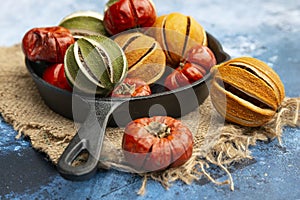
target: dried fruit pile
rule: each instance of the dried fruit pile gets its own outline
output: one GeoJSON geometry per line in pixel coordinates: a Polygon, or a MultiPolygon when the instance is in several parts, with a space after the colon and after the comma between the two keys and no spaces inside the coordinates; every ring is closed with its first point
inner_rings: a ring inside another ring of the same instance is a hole
{"type": "MultiPolygon", "coordinates": [[[[56,26],[30,29],[25,35],[22,42],[23,51],[28,60],[35,62],[46,62],[49,66],[45,71],[42,78],[49,83],[59,88],[71,91],[75,88],[84,93],[95,94],[100,97],[110,96],[116,98],[142,96],[151,95],[151,85],[162,79],[166,90],[174,90],[200,80],[206,75],[212,73],[211,99],[217,111],[229,121],[246,126],[259,126],[269,121],[276,112],[284,97],[284,90],[283,85],[275,72],[263,62],[253,58],[240,58],[218,65],[214,54],[209,48],[205,29],[192,17],[174,12],[157,17],[155,6],[151,0],[110,0],[107,4],[103,14],[92,11],[80,11],[67,16],[56,26]],[[165,70],[167,66],[172,68],[171,72],[165,70]]],[[[178,121],[167,117],[157,117],[149,119],[140,119],[129,124],[126,128],[123,143],[123,148],[134,155],[125,155],[134,167],[150,170],[157,170],[182,164],[190,158],[193,140],[189,130],[178,121]],[[143,157],[145,153],[150,155],[143,157]]]]}
{"type": "MultiPolygon", "coordinates": [[[[216,63],[213,52],[207,46],[207,38],[205,30],[194,18],[176,12],[161,16],[157,16],[155,6],[151,0],[121,0],[117,1],[111,0],[106,4],[106,8],[103,14],[93,11],[81,11],[69,14],[60,21],[58,26],[52,27],[35,28],[28,31],[23,39],[23,50],[27,58],[32,61],[45,61],[52,64],[56,63],[63,64],[67,80],[66,83],[82,92],[96,94],[100,96],[109,96],[113,90],[126,78],[143,81],[150,86],[161,78],[165,73],[166,66],[176,69],[165,81],[166,90],[172,90],[190,84],[204,77],[216,63]],[[94,42],[86,42],[91,41],[90,36],[94,37],[94,42]],[[111,45],[120,47],[110,49],[111,45]],[[115,59],[123,60],[123,62],[115,61],[115,59]],[[78,71],[81,75],[77,76],[78,71]],[[68,48],[68,52],[65,57],[68,48]]],[[[54,77],[51,82],[48,74],[47,82],[63,89],[70,87],[59,85],[54,77]]],[[[129,82],[134,85],[134,81],[129,82]]]]}

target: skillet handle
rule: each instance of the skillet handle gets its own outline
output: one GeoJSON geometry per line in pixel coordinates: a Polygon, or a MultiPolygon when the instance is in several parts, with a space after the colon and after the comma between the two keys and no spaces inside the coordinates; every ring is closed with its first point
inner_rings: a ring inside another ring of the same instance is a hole
{"type": "Polygon", "coordinates": [[[100,157],[103,142],[106,128],[109,118],[112,113],[123,102],[117,101],[97,101],[95,102],[89,102],[91,108],[88,117],[82,125],[61,156],[58,162],[57,169],[61,175],[63,177],[70,180],[81,181],[86,180],[90,178],[96,173],[98,164],[100,157]],[[81,165],[77,166],[72,165],[73,161],[78,157],[78,155],[83,152],[88,152],[88,160],[81,165]]]}

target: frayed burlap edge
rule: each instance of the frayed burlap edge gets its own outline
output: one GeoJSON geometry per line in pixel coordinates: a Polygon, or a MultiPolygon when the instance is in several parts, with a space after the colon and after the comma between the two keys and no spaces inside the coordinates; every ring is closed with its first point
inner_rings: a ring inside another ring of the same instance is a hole
{"type": "MultiPolygon", "coordinates": [[[[249,146],[255,145],[258,140],[265,141],[265,140],[278,138],[279,143],[281,143],[282,130],[284,126],[294,127],[299,126],[299,98],[286,98],[278,112],[271,122],[259,128],[248,128],[226,123],[221,119],[211,105],[209,97],[196,111],[182,118],[183,122],[188,126],[193,129],[195,144],[191,159],[181,167],[168,169],[161,172],[143,173],[138,173],[144,177],[142,185],[138,193],[145,194],[147,180],[150,178],[159,182],[167,189],[171,186],[174,181],[180,180],[187,184],[191,184],[192,182],[204,177],[218,185],[229,184],[231,189],[234,190],[234,185],[233,178],[227,167],[233,163],[252,158],[249,146]],[[214,165],[217,166],[227,174],[228,179],[220,183],[210,175],[208,168],[214,165]],[[198,123],[190,123],[195,121],[195,113],[199,114],[198,123]]],[[[72,122],[51,111],[43,102],[33,82],[24,65],[24,58],[19,44],[8,48],[0,48],[0,111],[5,121],[11,124],[18,133],[17,137],[24,136],[29,137],[33,148],[46,154],[51,161],[56,164],[61,154],[76,132],[78,126],[72,122]]],[[[112,168],[129,172],[137,173],[124,162],[120,150],[120,146],[123,130],[119,128],[108,128],[106,131],[105,144],[102,152],[103,156],[99,167],[112,168]],[[111,144],[119,147],[111,149],[111,144]]]]}
{"type": "Polygon", "coordinates": [[[300,98],[285,98],[279,110],[273,119],[273,120],[263,126],[256,128],[243,127],[225,122],[224,126],[219,128],[216,132],[220,134],[217,142],[208,152],[204,153],[201,145],[193,149],[193,154],[189,161],[179,168],[172,168],[162,172],[143,174],[143,182],[138,194],[143,195],[146,190],[146,185],[148,178],[150,178],[159,182],[167,189],[171,186],[172,182],[180,180],[187,184],[191,184],[193,181],[197,181],[204,176],[205,177],[212,182],[218,185],[223,185],[228,184],[231,190],[234,190],[234,183],[233,178],[227,166],[245,159],[252,159],[251,153],[248,147],[256,145],[256,141],[265,141],[277,138],[279,143],[282,144],[281,136],[282,138],[283,127],[287,126],[292,127],[300,127],[299,109],[300,107],[300,98]],[[222,182],[218,181],[209,174],[206,170],[213,165],[217,166],[227,174],[228,179],[222,182]]]}

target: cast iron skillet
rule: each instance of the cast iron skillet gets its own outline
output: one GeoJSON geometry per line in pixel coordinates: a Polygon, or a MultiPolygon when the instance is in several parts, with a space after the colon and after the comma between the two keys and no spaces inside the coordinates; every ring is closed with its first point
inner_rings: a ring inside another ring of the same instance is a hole
{"type": "MultiPolygon", "coordinates": [[[[171,91],[165,91],[163,84],[164,76],[155,84],[151,86],[152,95],[143,97],[125,98],[103,98],[71,93],[53,86],[44,81],[41,77],[48,64],[32,62],[26,59],[26,66],[36,84],[40,94],[46,104],[54,111],[63,116],[78,122],[82,123],[79,130],[61,156],[57,168],[59,172],[64,178],[72,180],[86,180],[93,176],[97,169],[97,165],[99,161],[105,130],[107,126],[123,126],[132,120],[138,118],[159,115],[165,115],[177,118],[182,116],[192,111],[200,105],[207,97],[209,93],[207,85],[210,79],[210,73],[202,79],[190,85],[171,91]],[[84,164],[74,167],[72,163],[82,151],[89,152],[88,160],[84,164]]],[[[218,64],[230,59],[230,56],[224,52],[221,45],[211,34],[207,33],[208,39],[208,46],[214,52],[218,64]]],[[[167,69],[165,74],[169,73],[171,69],[167,69]]]]}

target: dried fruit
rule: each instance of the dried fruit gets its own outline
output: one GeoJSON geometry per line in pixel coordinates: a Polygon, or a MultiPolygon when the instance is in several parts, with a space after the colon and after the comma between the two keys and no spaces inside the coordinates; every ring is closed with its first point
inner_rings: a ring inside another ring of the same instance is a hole
{"type": "Polygon", "coordinates": [[[193,63],[202,67],[207,71],[205,72],[209,72],[211,68],[212,67],[217,64],[217,62],[214,54],[210,48],[206,46],[201,45],[197,45],[188,50],[185,56],[185,60],[191,63],[193,63]]]}
{"type": "Polygon", "coordinates": [[[103,96],[107,96],[114,88],[118,84],[123,81],[126,75],[127,69],[127,62],[124,53],[117,43],[110,39],[104,36],[89,36],[83,37],[77,40],[74,45],[71,45],[68,49],[65,58],[65,70],[66,76],[69,81],[73,86],[86,93],[97,94],[103,96]]]}
{"type": "Polygon", "coordinates": [[[53,64],[46,68],[43,74],[43,79],[47,82],[57,87],[65,90],[72,91],[72,89],[69,84],[66,78],[64,71],[64,64],[60,63],[58,64],[53,64]]]}
{"type": "Polygon", "coordinates": [[[131,78],[138,78],[144,81],[148,84],[151,84],[158,80],[164,73],[166,64],[166,60],[165,55],[158,42],[154,38],[150,37],[138,32],[132,33],[124,33],[119,35],[114,39],[122,48],[127,58],[129,71],[127,76],[131,78]]]}
{"type": "Polygon", "coordinates": [[[187,62],[186,63],[182,63],[182,66],[180,66],[170,74],[169,74],[165,80],[164,84],[166,88],[166,89],[171,90],[188,85],[194,82],[203,78],[206,73],[205,69],[202,67],[193,63],[187,62]]]}
{"type": "Polygon", "coordinates": [[[179,121],[173,118],[165,116],[156,116],[149,118],[143,118],[137,119],[131,122],[126,126],[124,135],[123,136],[122,146],[126,160],[137,170],[152,171],[162,170],[168,167],[177,167],[183,164],[191,157],[193,149],[193,136],[190,130],[179,121]]]}
{"type": "Polygon", "coordinates": [[[157,18],[152,28],[147,31],[147,35],[148,34],[156,39],[160,43],[166,54],[168,63],[172,66],[177,67],[180,61],[187,51],[191,48],[196,45],[200,45],[207,46],[207,38],[206,33],[204,29],[193,17],[184,15],[180,13],[172,13],[170,14],[161,16],[157,18]]]}
{"type": "Polygon", "coordinates": [[[141,80],[136,78],[125,78],[123,82],[114,89],[111,96],[114,97],[127,97],[146,96],[151,95],[151,90],[148,84],[141,80]]]}
{"type": "Polygon", "coordinates": [[[197,45],[193,47],[187,52],[187,54],[184,60],[180,62],[179,67],[166,77],[164,85],[168,90],[172,90],[183,86],[188,85],[203,78],[206,74],[208,72],[209,72],[212,66],[216,65],[216,60],[214,54],[207,46],[197,45]]]}
{"type": "Polygon", "coordinates": [[[107,4],[107,8],[104,15],[104,24],[107,31],[112,35],[114,35],[126,30],[133,28],[140,27],[148,27],[152,26],[155,21],[156,17],[156,11],[153,2],[150,0],[110,0],[107,4]]]}
{"type": "Polygon", "coordinates": [[[285,94],[283,85],[279,77],[274,70],[265,63],[257,59],[248,57],[243,57],[230,60],[217,66],[212,69],[213,77],[210,94],[213,105],[219,113],[229,121],[246,126],[254,127],[262,125],[272,119],[284,98],[285,94]]]}
{"type": "Polygon", "coordinates": [[[62,63],[64,60],[64,56],[67,49],[70,45],[74,43],[74,39],[72,35],[69,30],[63,27],[55,26],[54,27],[34,28],[28,31],[24,36],[22,42],[22,48],[25,55],[29,60],[34,61],[44,61],[54,63],[62,63]]]}
{"type": "Polygon", "coordinates": [[[93,11],[78,11],[69,15],[62,19],[58,26],[60,26],[64,27],[70,30],[73,35],[74,36],[78,37],[78,36],[99,35],[108,35],[108,34],[105,29],[103,22],[103,17],[100,13],[93,11]]]}

